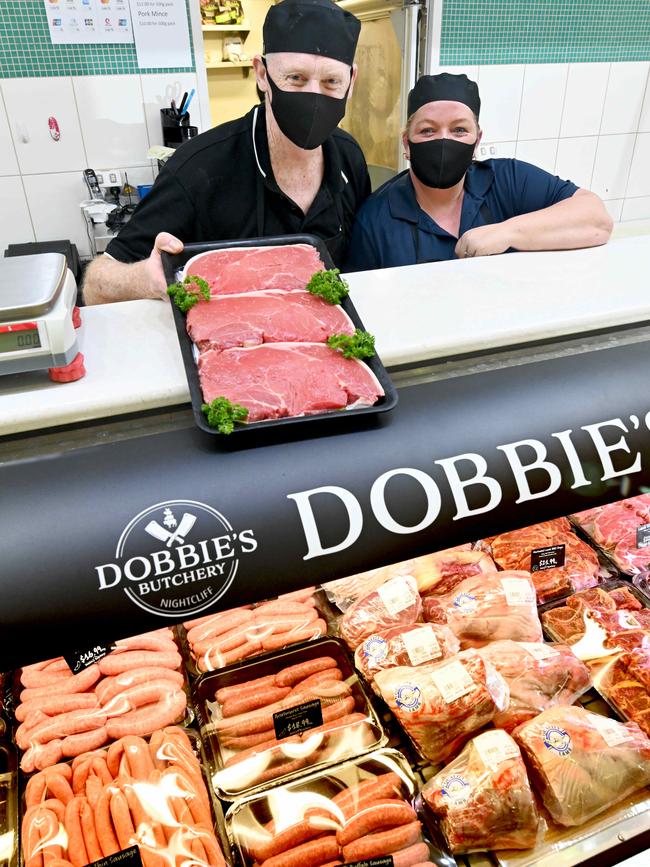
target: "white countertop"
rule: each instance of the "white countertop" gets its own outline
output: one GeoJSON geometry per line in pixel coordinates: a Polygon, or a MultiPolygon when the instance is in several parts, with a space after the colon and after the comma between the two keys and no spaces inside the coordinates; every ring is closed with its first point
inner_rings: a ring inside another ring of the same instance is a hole
{"type": "MultiPolygon", "coordinates": [[[[510,345],[630,323],[650,320],[650,294],[647,287],[650,270],[650,235],[617,239],[604,247],[568,252],[526,253],[429,264],[348,275],[352,297],[367,330],[375,334],[381,360],[389,366],[510,345]]],[[[0,436],[189,402],[189,393],[170,305],[155,301],[135,301],[82,308],[83,324],[79,340],[88,374],[76,383],[50,383],[46,371],[0,377],[0,436]]]]}

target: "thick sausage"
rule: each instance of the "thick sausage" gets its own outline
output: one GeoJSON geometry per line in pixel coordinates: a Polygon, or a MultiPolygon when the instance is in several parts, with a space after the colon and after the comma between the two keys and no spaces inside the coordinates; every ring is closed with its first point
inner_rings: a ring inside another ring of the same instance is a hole
{"type": "Polygon", "coordinates": [[[50,686],[55,686],[64,681],[72,676],[71,670],[66,671],[32,670],[23,669],[20,679],[23,686],[27,688],[38,688],[50,686]]]}
{"type": "Polygon", "coordinates": [[[53,695],[21,703],[16,707],[15,716],[19,722],[25,722],[30,714],[34,711],[39,711],[46,715],[53,715],[79,709],[89,709],[98,706],[98,701],[93,693],[74,693],[69,695],[53,695]]]}
{"type": "Polygon", "coordinates": [[[113,792],[116,788],[111,785],[104,787],[97,802],[94,807],[95,825],[98,841],[104,857],[107,857],[119,851],[120,845],[115,832],[110,806],[113,792]]]}
{"type": "Polygon", "coordinates": [[[270,858],[263,862],[263,867],[307,867],[316,867],[338,859],[339,853],[339,848],[334,834],[330,834],[305,843],[270,858]]]}
{"type": "Polygon", "coordinates": [[[68,837],[68,856],[75,867],[85,867],[89,862],[88,854],[86,850],[81,822],[81,811],[83,806],[86,802],[85,798],[81,796],[76,796],[66,805],[65,816],[65,826],[68,837]]]}
{"type": "Polygon", "coordinates": [[[133,736],[125,736],[109,747],[106,764],[108,772],[116,778],[122,771],[135,780],[147,780],[154,767],[147,743],[141,737],[133,736]],[[125,767],[123,771],[123,760],[125,767]]]}
{"type": "Polygon", "coordinates": [[[392,853],[393,863],[393,867],[415,867],[415,865],[429,864],[429,852],[428,847],[425,842],[420,842],[392,853]]]}
{"type": "Polygon", "coordinates": [[[315,673],[325,669],[337,667],[336,661],[330,657],[321,657],[316,659],[304,661],[284,669],[275,675],[275,686],[293,686],[300,681],[305,679],[315,673]]]}
{"type": "Polygon", "coordinates": [[[109,771],[104,758],[97,756],[89,756],[82,762],[77,763],[73,771],[72,782],[72,791],[76,794],[84,794],[87,780],[93,776],[99,778],[102,786],[111,782],[112,776],[109,771]]]}
{"type": "Polygon", "coordinates": [[[305,817],[303,820],[277,833],[275,831],[272,822],[267,828],[270,837],[262,842],[256,839],[254,843],[247,844],[247,848],[256,861],[261,862],[278,855],[323,834],[327,830],[322,821],[317,825],[318,818],[314,816],[309,818],[305,817]]]}
{"type": "Polygon", "coordinates": [[[222,653],[215,648],[197,660],[197,664],[200,669],[206,671],[222,668],[235,662],[240,661],[258,653],[262,651],[262,644],[258,641],[253,640],[245,642],[233,650],[222,653]]]}
{"type": "Polygon", "coordinates": [[[148,650],[164,652],[172,652],[178,649],[173,639],[171,632],[163,636],[152,634],[145,634],[124,639],[120,639],[114,643],[115,647],[113,653],[128,650],[148,650]]]}
{"type": "Polygon", "coordinates": [[[101,727],[101,728],[65,737],[61,742],[61,751],[64,756],[72,757],[99,747],[103,745],[108,739],[107,727],[101,727]]]}
{"type": "Polygon", "coordinates": [[[231,698],[249,693],[254,693],[259,689],[271,685],[275,685],[275,675],[269,675],[239,684],[233,685],[220,688],[216,693],[215,698],[222,705],[231,698]]]}
{"type": "Polygon", "coordinates": [[[144,650],[130,650],[116,654],[111,654],[101,659],[97,664],[102,675],[118,675],[135,668],[150,667],[161,667],[173,669],[180,669],[182,659],[177,651],[164,652],[144,650]]]}
{"type": "MultiPolygon", "coordinates": [[[[58,695],[60,695],[84,692],[92,687],[100,677],[101,673],[97,664],[93,664],[80,672],[67,678],[62,682],[57,684],[56,691],[58,695]]],[[[47,698],[52,697],[52,689],[49,685],[45,687],[23,689],[20,694],[20,702],[27,702],[34,699],[47,698]]]]}
{"type": "Polygon", "coordinates": [[[185,692],[178,690],[167,697],[164,701],[145,706],[129,712],[120,717],[109,719],[105,727],[109,738],[116,739],[128,735],[147,735],[159,728],[177,722],[184,714],[187,702],[185,692]]]}
{"type": "Polygon", "coordinates": [[[86,759],[91,758],[98,757],[106,760],[107,754],[107,750],[103,749],[97,749],[78,754],[73,759],[70,766],[65,766],[71,768],[71,772],[70,780],[75,769],[79,764],[84,763],[86,759]]]}
{"type": "Polygon", "coordinates": [[[395,772],[389,772],[372,779],[365,780],[358,784],[342,791],[332,798],[333,803],[339,808],[347,819],[375,800],[394,797],[400,794],[403,784],[401,779],[395,772]]]}
{"type": "Polygon", "coordinates": [[[233,610],[214,615],[208,621],[201,625],[190,629],[187,634],[187,639],[190,644],[203,640],[209,637],[220,635],[235,627],[240,626],[244,624],[253,622],[253,612],[249,609],[233,609],[233,610]]]}
{"type": "Polygon", "coordinates": [[[42,772],[45,776],[48,791],[52,797],[60,801],[65,805],[74,797],[74,793],[68,780],[62,774],[48,770],[42,772]]]}
{"type": "Polygon", "coordinates": [[[116,695],[128,688],[144,682],[163,679],[169,681],[179,688],[183,685],[184,679],[183,674],[179,671],[158,666],[159,667],[145,667],[126,671],[119,675],[104,678],[95,686],[95,693],[101,704],[106,704],[116,695]]]}
{"type": "Polygon", "coordinates": [[[262,615],[265,617],[272,615],[299,614],[304,614],[311,606],[306,606],[303,602],[293,599],[287,599],[281,598],[267,602],[261,604],[254,609],[254,613],[257,619],[262,615]]]}
{"type": "Polygon", "coordinates": [[[111,717],[126,713],[148,704],[155,702],[163,704],[167,701],[168,696],[179,690],[174,684],[167,680],[162,679],[139,683],[122,691],[102,707],[102,711],[111,717]]]}
{"type": "Polygon", "coordinates": [[[106,717],[98,710],[93,709],[89,710],[82,709],[67,712],[50,718],[31,729],[24,735],[15,740],[21,749],[26,749],[30,744],[37,743],[44,744],[51,740],[96,729],[102,727],[106,721],[106,717]]]}
{"type": "Polygon", "coordinates": [[[386,829],[416,821],[417,817],[412,807],[404,801],[399,799],[382,799],[374,802],[364,808],[347,822],[345,826],[337,831],[337,839],[341,848],[379,829],[386,829]]]}
{"type": "Polygon", "coordinates": [[[61,739],[55,739],[44,745],[39,743],[32,744],[25,752],[22,757],[20,764],[21,769],[26,773],[30,773],[36,770],[43,770],[48,767],[59,762],[63,758],[62,743],[61,739]]]}
{"type": "Polygon", "coordinates": [[[274,729],[268,729],[262,732],[250,735],[240,736],[230,736],[227,733],[219,737],[219,741],[222,746],[230,750],[235,751],[246,750],[264,743],[274,741],[274,729]]]}
{"type": "Polygon", "coordinates": [[[290,687],[280,687],[271,686],[264,688],[261,687],[252,693],[244,694],[238,697],[233,697],[225,701],[222,706],[222,713],[223,717],[230,717],[249,712],[253,710],[259,709],[283,699],[291,692],[290,687]]]}
{"type": "Polygon", "coordinates": [[[309,690],[314,686],[331,683],[339,682],[343,680],[343,675],[339,668],[331,668],[314,674],[295,685],[291,691],[292,695],[309,690]]]}
{"type": "Polygon", "coordinates": [[[381,856],[409,846],[421,840],[421,823],[417,820],[407,824],[375,833],[354,841],[342,849],[344,862],[352,862],[381,856]]]}
{"type": "Polygon", "coordinates": [[[287,644],[313,640],[326,634],[327,630],[327,625],[325,621],[321,619],[317,619],[307,627],[291,631],[291,632],[275,634],[263,639],[262,640],[262,646],[265,651],[282,648],[287,644]]]}

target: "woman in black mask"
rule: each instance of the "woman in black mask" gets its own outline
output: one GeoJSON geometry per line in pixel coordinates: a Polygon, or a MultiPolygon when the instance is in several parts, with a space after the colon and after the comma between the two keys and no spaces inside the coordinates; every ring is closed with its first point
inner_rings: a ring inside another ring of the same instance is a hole
{"type": "Polygon", "coordinates": [[[401,141],[411,168],[390,180],[372,195],[357,215],[346,270],[363,270],[502,253],[517,250],[570,249],[607,243],[613,223],[599,197],[528,163],[512,159],[497,159],[475,162],[474,157],[482,136],[479,124],[480,102],[477,84],[463,75],[441,74],[421,77],[408,96],[408,122],[401,141]]]}

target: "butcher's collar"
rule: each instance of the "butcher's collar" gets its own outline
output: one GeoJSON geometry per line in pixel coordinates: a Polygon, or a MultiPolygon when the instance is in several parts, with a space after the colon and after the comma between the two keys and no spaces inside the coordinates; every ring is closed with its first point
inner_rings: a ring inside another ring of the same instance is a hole
{"type": "MultiPolygon", "coordinates": [[[[252,145],[257,169],[263,180],[266,187],[278,193],[282,192],[275,179],[271,163],[266,126],[265,107],[263,103],[255,106],[252,111],[251,132],[252,145]]],[[[332,135],[330,135],[322,145],[324,166],[323,185],[327,186],[332,193],[340,192],[345,186],[348,181],[343,172],[340,157],[332,135]]]]}

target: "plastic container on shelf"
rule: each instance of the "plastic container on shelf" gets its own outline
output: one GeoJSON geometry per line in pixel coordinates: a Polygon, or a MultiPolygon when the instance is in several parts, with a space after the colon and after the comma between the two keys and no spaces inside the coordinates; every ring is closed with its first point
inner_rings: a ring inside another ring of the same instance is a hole
{"type": "Polygon", "coordinates": [[[217,794],[225,800],[231,800],[309,772],[367,752],[386,743],[386,738],[380,721],[339,640],[330,638],[321,640],[201,677],[194,686],[196,711],[217,794]]]}

